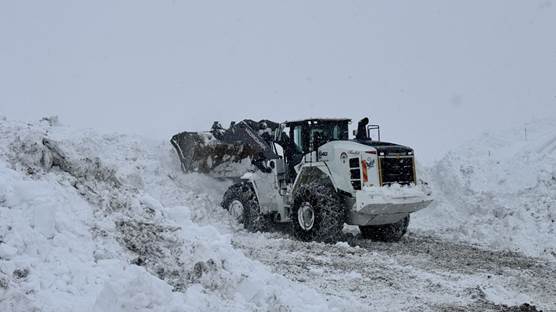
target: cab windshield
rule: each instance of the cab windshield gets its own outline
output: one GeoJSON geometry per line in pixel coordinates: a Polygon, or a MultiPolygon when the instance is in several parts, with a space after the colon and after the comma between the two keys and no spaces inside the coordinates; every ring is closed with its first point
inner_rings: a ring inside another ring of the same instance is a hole
{"type": "Polygon", "coordinates": [[[290,137],[292,137],[297,152],[308,153],[311,148],[315,149],[324,144],[330,141],[344,140],[348,140],[348,121],[322,121],[316,120],[314,121],[308,121],[300,122],[290,126],[290,137]]]}

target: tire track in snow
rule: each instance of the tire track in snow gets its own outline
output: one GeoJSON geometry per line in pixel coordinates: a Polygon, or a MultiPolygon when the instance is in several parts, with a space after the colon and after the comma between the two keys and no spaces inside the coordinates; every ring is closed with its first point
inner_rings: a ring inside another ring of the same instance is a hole
{"type": "Polygon", "coordinates": [[[274,271],[290,279],[310,286],[328,295],[354,299],[368,305],[370,309],[381,311],[428,311],[432,310],[502,311],[494,302],[514,305],[529,302],[544,310],[556,309],[556,304],[553,300],[556,296],[556,263],[524,256],[513,252],[484,250],[474,246],[446,241],[430,236],[411,234],[398,243],[379,243],[352,237],[350,243],[354,248],[344,243],[333,245],[299,242],[277,233],[252,234],[241,231],[233,237],[233,244],[251,258],[258,260],[267,265],[274,271]],[[504,295],[493,295],[502,291],[504,295]]]}

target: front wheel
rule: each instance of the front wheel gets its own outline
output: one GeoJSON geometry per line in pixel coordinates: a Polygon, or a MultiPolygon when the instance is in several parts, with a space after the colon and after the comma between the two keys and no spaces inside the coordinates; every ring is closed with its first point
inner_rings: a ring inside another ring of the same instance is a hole
{"type": "Polygon", "coordinates": [[[389,224],[381,225],[359,226],[360,231],[363,238],[378,241],[390,242],[394,242],[398,241],[406,234],[409,223],[410,218],[409,215],[395,223],[389,224]]]}
{"type": "Polygon", "coordinates": [[[334,242],[341,234],[345,219],[345,214],[341,201],[333,187],[327,184],[319,184],[318,181],[314,181],[300,187],[295,193],[291,219],[292,219],[292,231],[294,236],[300,240],[307,241],[334,242]]]}
{"type": "Polygon", "coordinates": [[[247,183],[241,183],[232,186],[225,192],[221,206],[227,210],[235,220],[244,225],[244,228],[251,232],[264,231],[268,230],[270,223],[269,218],[261,213],[258,201],[255,193],[252,187],[247,183]]]}

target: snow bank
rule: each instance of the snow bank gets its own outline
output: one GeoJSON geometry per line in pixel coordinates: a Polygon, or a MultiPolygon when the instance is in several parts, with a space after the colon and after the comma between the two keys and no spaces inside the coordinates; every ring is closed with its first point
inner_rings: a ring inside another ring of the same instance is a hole
{"type": "Polygon", "coordinates": [[[263,265],[249,259],[231,246],[231,233],[237,225],[218,206],[218,198],[228,184],[197,175],[184,176],[168,142],[154,142],[133,136],[113,135],[100,135],[91,131],[78,131],[60,126],[57,120],[46,119],[38,123],[28,124],[0,120],[0,311],[299,311],[352,310],[354,303],[329,297],[271,272],[263,265]]]}
{"type": "Polygon", "coordinates": [[[423,173],[432,184],[436,202],[429,208],[415,214],[412,220],[412,228],[442,235],[451,239],[458,239],[481,244],[500,249],[511,249],[535,256],[556,257],[556,120],[544,120],[528,124],[523,127],[507,131],[489,134],[463,144],[460,148],[449,153],[433,167],[423,173]]]}

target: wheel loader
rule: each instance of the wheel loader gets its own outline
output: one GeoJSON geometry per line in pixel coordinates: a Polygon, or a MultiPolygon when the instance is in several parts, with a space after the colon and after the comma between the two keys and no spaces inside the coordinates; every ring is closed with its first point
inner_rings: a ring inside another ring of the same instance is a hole
{"type": "Polygon", "coordinates": [[[197,172],[220,178],[234,179],[234,183],[223,195],[222,206],[249,231],[264,231],[276,223],[290,223],[291,234],[302,241],[334,242],[340,237],[345,223],[359,226],[361,237],[381,241],[399,241],[407,231],[410,213],[426,208],[432,201],[430,187],[416,176],[414,150],[408,147],[381,141],[379,125],[370,125],[367,117],[359,122],[353,139],[349,138],[350,119],[332,119],[314,118],[280,123],[267,120],[256,121],[246,120],[232,124],[226,130],[216,121],[210,131],[202,133],[192,132],[182,132],[172,137],[171,142],[177,152],[184,172],[197,172]]]}

